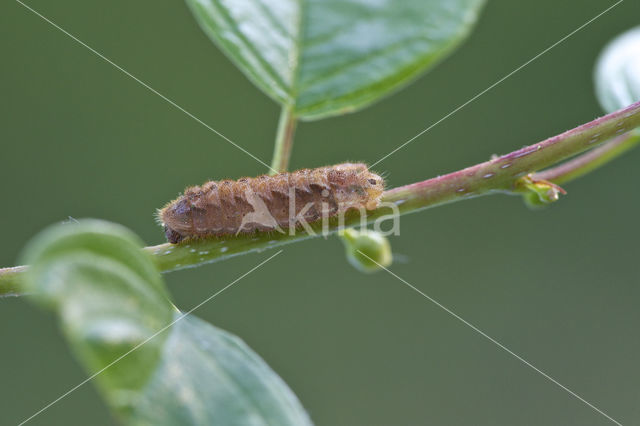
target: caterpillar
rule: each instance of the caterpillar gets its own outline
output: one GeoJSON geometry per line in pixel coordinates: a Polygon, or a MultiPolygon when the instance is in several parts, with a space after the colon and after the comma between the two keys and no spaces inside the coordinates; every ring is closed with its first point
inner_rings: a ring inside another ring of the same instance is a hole
{"type": "Polygon", "coordinates": [[[382,177],[368,170],[367,165],[360,163],[344,163],[338,165],[278,174],[272,176],[264,175],[253,178],[246,177],[236,180],[209,181],[200,186],[188,187],[180,197],[170,202],[158,211],[158,219],[164,229],[168,241],[175,244],[185,239],[275,230],[283,232],[282,228],[296,227],[301,220],[311,224],[321,218],[335,216],[352,208],[372,210],[378,207],[384,188],[384,181],[382,177]]]}

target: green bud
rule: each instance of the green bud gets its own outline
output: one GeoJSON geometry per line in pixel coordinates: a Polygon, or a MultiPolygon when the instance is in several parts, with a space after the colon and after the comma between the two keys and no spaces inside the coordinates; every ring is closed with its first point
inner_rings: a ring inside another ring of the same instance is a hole
{"type": "Polygon", "coordinates": [[[357,269],[363,272],[369,273],[374,272],[391,265],[392,261],[392,255],[390,243],[387,238],[378,232],[365,229],[359,230],[350,228],[343,231],[339,234],[345,246],[348,261],[357,269]]]}
{"type": "Polygon", "coordinates": [[[520,191],[523,192],[523,198],[525,203],[529,208],[536,209],[543,207],[558,200],[560,194],[566,194],[566,191],[559,186],[551,182],[544,180],[537,180],[530,175],[523,177],[520,181],[520,191]]]}
{"type": "Polygon", "coordinates": [[[549,203],[542,201],[539,195],[535,192],[528,192],[523,195],[523,201],[527,207],[533,210],[540,209],[546,207],[549,203]]]}

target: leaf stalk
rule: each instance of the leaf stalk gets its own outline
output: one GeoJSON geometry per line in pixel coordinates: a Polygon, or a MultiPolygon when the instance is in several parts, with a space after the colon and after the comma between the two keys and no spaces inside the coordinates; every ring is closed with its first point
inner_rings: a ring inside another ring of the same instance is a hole
{"type": "Polygon", "coordinates": [[[279,120],[274,148],[274,150],[270,172],[271,175],[287,171],[293,146],[293,142],[297,121],[293,113],[293,108],[289,105],[282,106],[282,108],[279,120]]]}

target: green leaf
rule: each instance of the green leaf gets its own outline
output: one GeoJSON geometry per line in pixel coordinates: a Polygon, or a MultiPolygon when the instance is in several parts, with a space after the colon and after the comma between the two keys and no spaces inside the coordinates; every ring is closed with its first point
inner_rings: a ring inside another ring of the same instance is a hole
{"type": "Polygon", "coordinates": [[[305,119],[315,119],[357,110],[375,101],[406,83],[434,64],[455,47],[467,34],[477,18],[484,0],[404,0],[398,3],[387,0],[253,0],[247,1],[225,0],[186,0],[200,25],[208,35],[257,86],[281,104],[290,105],[296,116],[305,119]]]}
{"type": "Polygon", "coordinates": [[[190,315],[185,316],[172,305],[159,273],[146,253],[141,249],[142,243],[135,235],[121,226],[101,221],[87,220],[79,223],[52,227],[35,238],[26,248],[25,261],[31,265],[25,276],[25,288],[37,295],[36,299],[53,309],[59,316],[63,330],[74,352],[90,374],[97,374],[94,380],[110,407],[128,424],[178,425],[189,424],[262,425],[306,425],[311,423],[296,397],[282,380],[246,345],[238,338],[190,315]]]}
{"type": "Polygon", "coordinates": [[[213,424],[230,425],[311,425],[310,420],[297,399],[287,386],[262,359],[237,337],[215,327],[189,314],[175,324],[165,346],[161,361],[143,394],[134,416],[138,423],[176,425],[194,424],[201,425],[213,424]]]}
{"type": "Polygon", "coordinates": [[[607,45],[598,59],[595,72],[596,94],[601,105],[606,112],[612,112],[625,107],[640,100],[640,27],[636,27],[619,36],[607,45]]]}

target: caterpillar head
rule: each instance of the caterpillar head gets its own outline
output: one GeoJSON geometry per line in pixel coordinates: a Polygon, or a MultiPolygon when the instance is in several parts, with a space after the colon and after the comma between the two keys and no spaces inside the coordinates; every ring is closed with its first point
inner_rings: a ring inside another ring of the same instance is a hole
{"type": "Polygon", "coordinates": [[[366,165],[361,163],[345,163],[334,166],[328,175],[329,182],[335,188],[336,194],[336,201],[346,209],[353,207],[365,206],[366,209],[372,210],[378,207],[384,188],[384,180],[381,176],[369,171],[366,165]]]}

